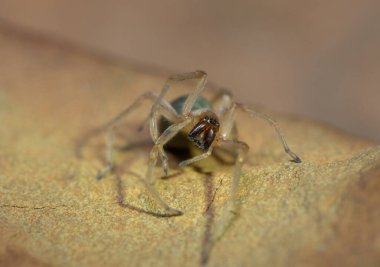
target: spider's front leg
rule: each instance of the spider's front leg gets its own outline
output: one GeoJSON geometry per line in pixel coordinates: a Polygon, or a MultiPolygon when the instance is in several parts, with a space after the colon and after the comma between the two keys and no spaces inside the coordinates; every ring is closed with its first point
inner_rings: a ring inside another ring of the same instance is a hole
{"type": "Polygon", "coordinates": [[[175,123],[170,126],[159,136],[155,142],[155,144],[150,153],[148,168],[146,174],[146,186],[149,191],[151,195],[160,206],[165,209],[168,215],[175,216],[182,215],[183,212],[170,207],[160,196],[158,192],[155,187],[155,181],[153,173],[156,165],[158,156],[160,156],[163,151],[163,146],[168,142],[182,129],[192,122],[192,118],[190,117],[186,118],[186,117],[179,122],[175,123]]]}
{"type": "MultiPolygon", "coordinates": [[[[207,74],[203,71],[198,71],[183,73],[170,76],[162,88],[160,93],[157,97],[146,120],[142,124],[139,129],[143,128],[147,121],[149,121],[151,136],[155,144],[160,134],[158,125],[162,108],[160,106],[161,101],[163,101],[164,97],[171,87],[173,85],[179,82],[190,80],[198,80],[195,88],[188,96],[184,103],[181,111],[178,111],[181,115],[185,117],[189,116],[191,110],[198,97],[204,89],[206,85],[207,79],[207,74]]],[[[163,148],[164,147],[157,147],[157,152],[161,160],[163,168],[164,174],[166,177],[168,174],[168,158],[163,148]]],[[[178,121],[178,117],[176,118],[172,118],[167,121],[173,122],[178,121]]],[[[169,103],[170,108],[174,109],[173,108],[169,103]]]]}
{"type": "Polygon", "coordinates": [[[155,114],[160,115],[171,121],[176,120],[178,116],[176,112],[167,101],[163,99],[159,99],[157,95],[152,92],[146,92],[138,97],[133,103],[121,112],[116,116],[109,122],[103,126],[96,129],[99,132],[107,130],[106,141],[106,151],[105,149],[106,166],[102,170],[98,172],[97,177],[98,180],[102,179],[112,171],[113,167],[113,146],[114,134],[115,130],[120,123],[125,118],[135,110],[141,105],[143,101],[147,99],[153,102],[158,101],[158,106],[157,106],[155,114]]]}
{"type": "Polygon", "coordinates": [[[229,137],[231,134],[232,130],[235,120],[236,110],[239,109],[244,112],[248,113],[252,117],[257,117],[263,120],[269,124],[274,130],[283,147],[284,151],[289,155],[293,162],[298,163],[302,162],[301,158],[289,148],[285,137],[277,121],[270,116],[257,110],[250,108],[243,104],[234,102],[232,95],[229,91],[223,90],[214,98],[213,104],[217,110],[216,111],[217,115],[222,118],[223,122],[221,131],[224,139],[230,139],[229,137]]]}
{"type": "Polygon", "coordinates": [[[230,195],[225,208],[222,214],[220,222],[216,227],[213,239],[216,240],[220,238],[229,225],[236,214],[237,202],[237,191],[240,180],[242,169],[249,147],[247,144],[241,141],[234,140],[233,133],[236,111],[237,107],[252,116],[256,116],[264,120],[272,126],[277,134],[282,144],[285,151],[292,159],[295,163],[300,163],[301,159],[289,148],[282,132],[276,121],[267,115],[249,108],[243,105],[234,102],[230,93],[226,91],[222,91],[214,100],[214,106],[218,115],[222,120],[220,132],[221,138],[218,140],[216,145],[227,146],[231,146],[235,149],[237,153],[232,179],[230,191],[230,195]]]}
{"type": "Polygon", "coordinates": [[[278,124],[276,120],[273,119],[273,118],[266,114],[250,108],[242,104],[238,103],[235,105],[243,111],[247,113],[252,117],[257,117],[267,122],[275,131],[282,145],[285,152],[289,155],[293,162],[297,163],[301,163],[302,161],[300,157],[290,149],[288,145],[282,130],[278,124]]]}
{"type": "Polygon", "coordinates": [[[236,159],[234,169],[233,171],[229,197],[226,203],[220,219],[220,223],[216,225],[216,227],[213,236],[213,241],[217,240],[221,237],[228,227],[237,213],[237,195],[242,169],[249,147],[247,144],[241,141],[233,140],[222,140],[218,140],[216,145],[225,146],[229,146],[233,148],[236,152],[236,159]]]}

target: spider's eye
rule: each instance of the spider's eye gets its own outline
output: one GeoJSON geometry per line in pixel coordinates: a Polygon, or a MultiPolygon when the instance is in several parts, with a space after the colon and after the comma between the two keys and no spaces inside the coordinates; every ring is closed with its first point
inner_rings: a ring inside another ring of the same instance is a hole
{"type": "Polygon", "coordinates": [[[203,150],[208,150],[214,140],[217,133],[219,129],[219,123],[217,119],[208,115],[200,120],[190,132],[188,135],[189,140],[195,143],[196,146],[203,150]]]}

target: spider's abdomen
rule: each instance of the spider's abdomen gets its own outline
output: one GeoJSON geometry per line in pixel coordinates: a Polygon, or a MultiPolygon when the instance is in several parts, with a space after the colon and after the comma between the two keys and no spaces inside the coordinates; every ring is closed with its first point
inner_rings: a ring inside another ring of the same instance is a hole
{"type": "MultiPolygon", "coordinates": [[[[211,106],[208,100],[201,96],[199,96],[193,106],[191,111],[195,111],[195,110],[207,108],[207,109],[211,109],[211,106]]],[[[189,95],[183,95],[185,96],[181,96],[171,102],[172,107],[175,109],[178,114],[181,114],[183,106],[188,96],[189,95]]]]}
{"type": "MultiPolygon", "coordinates": [[[[166,146],[169,148],[178,149],[188,149],[191,142],[189,140],[186,134],[185,134],[181,132],[173,138],[166,146]]],[[[211,111],[211,106],[208,100],[201,96],[199,96],[193,106],[191,111],[193,111],[201,109],[210,109],[211,111]]],[[[189,95],[185,95],[177,98],[172,101],[171,104],[178,114],[181,114],[183,106],[188,96],[189,95]]],[[[162,133],[165,129],[171,125],[171,122],[167,121],[166,119],[162,118],[160,121],[159,125],[160,133],[162,133]]]]}

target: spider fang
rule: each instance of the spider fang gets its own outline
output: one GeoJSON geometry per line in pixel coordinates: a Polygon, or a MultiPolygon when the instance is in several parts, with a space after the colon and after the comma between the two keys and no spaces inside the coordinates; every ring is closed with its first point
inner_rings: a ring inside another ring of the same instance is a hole
{"type": "Polygon", "coordinates": [[[193,142],[194,142],[196,146],[203,150],[208,150],[208,149],[211,145],[212,144],[219,129],[219,125],[220,125],[216,117],[208,116],[204,116],[196,125],[190,132],[188,135],[188,139],[193,142]]]}

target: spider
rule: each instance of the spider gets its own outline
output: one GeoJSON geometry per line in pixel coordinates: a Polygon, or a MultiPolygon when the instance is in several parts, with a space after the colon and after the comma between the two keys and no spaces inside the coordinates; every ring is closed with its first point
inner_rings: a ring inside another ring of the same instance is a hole
{"type": "Polygon", "coordinates": [[[153,172],[159,158],[162,163],[164,174],[168,175],[168,159],[164,147],[177,139],[177,145],[184,146],[186,140],[177,138],[179,133],[184,133],[189,141],[203,153],[178,163],[181,167],[196,163],[210,156],[216,147],[225,146],[232,147],[236,153],[229,198],[227,202],[228,210],[234,212],[236,204],[236,196],[242,169],[249,147],[245,142],[236,139],[234,132],[236,111],[241,110],[252,116],[256,116],[266,121],[273,127],[279,138],[285,151],[289,155],[293,162],[300,163],[301,159],[289,148],[283,134],[276,121],[269,116],[251,109],[242,104],[235,102],[228,91],[221,91],[214,100],[212,106],[201,94],[207,84],[207,75],[203,70],[169,76],[159,95],[152,92],[144,93],[106,125],[108,130],[106,150],[106,167],[98,174],[97,178],[101,179],[111,171],[113,167],[112,151],[113,147],[113,137],[115,128],[121,121],[141,104],[143,100],[148,99],[153,102],[149,115],[146,120],[149,124],[150,134],[154,144],[150,152],[148,166],[145,176],[146,186],[154,200],[164,209],[168,216],[174,216],[183,215],[182,211],[173,208],[162,199],[155,187],[155,179],[153,172]],[[164,98],[171,86],[176,83],[192,79],[197,80],[196,88],[189,94],[178,98],[171,103],[167,102],[164,98]]]}

